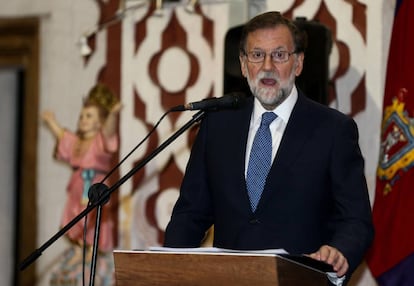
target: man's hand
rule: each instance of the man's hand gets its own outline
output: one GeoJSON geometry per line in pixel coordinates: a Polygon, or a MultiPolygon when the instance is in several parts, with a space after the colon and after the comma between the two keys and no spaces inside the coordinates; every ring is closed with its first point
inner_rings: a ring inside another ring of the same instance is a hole
{"type": "Polygon", "coordinates": [[[310,257],[317,260],[322,261],[328,264],[332,265],[333,268],[336,272],[338,277],[345,275],[349,267],[347,260],[343,254],[337,249],[333,247],[326,245],[322,245],[319,250],[313,253],[309,254],[310,257]]]}

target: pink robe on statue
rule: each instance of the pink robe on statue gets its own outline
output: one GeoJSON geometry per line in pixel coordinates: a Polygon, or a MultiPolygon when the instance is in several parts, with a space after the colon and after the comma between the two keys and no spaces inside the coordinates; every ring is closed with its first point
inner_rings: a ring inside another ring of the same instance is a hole
{"type": "MultiPolygon", "coordinates": [[[[59,141],[57,146],[56,155],[56,159],[66,162],[73,168],[73,172],[67,187],[67,200],[64,209],[61,225],[64,226],[85,209],[87,202],[87,194],[85,199],[84,190],[89,190],[88,179],[84,176],[88,173],[93,176],[89,179],[90,184],[99,183],[111,169],[112,158],[118,147],[118,137],[115,135],[110,138],[106,138],[100,133],[93,139],[87,151],[82,156],[75,156],[74,152],[75,146],[79,138],[76,134],[66,130],[63,136],[59,141]]],[[[114,219],[110,210],[111,201],[108,201],[102,210],[99,243],[98,248],[102,251],[111,251],[114,247],[114,235],[113,231],[114,225],[114,219]]],[[[84,219],[82,219],[65,233],[73,241],[82,245],[84,228],[84,219]]],[[[86,244],[92,246],[94,237],[96,211],[95,210],[88,214],[88,228],[86,238],[86,244]]],[[[103,182],[109,187],[111,186],[107,181],[103,182]]]]}

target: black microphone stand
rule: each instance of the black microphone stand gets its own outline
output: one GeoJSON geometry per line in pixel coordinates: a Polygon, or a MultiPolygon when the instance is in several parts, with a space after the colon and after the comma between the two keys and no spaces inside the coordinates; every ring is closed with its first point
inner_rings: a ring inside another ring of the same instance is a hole
{"type": "Polygon", "coordinates": [[[100,222],[101,218],[102,207],[110,198],[110,194],[116,190],[132,176],[143,167],[177,138],[195,123],[201,120],[205,114],[205,110],[201,110],[193,115],[191,119],[151,153],[141,161],[125,175],[117,181],[114,185],[109,188],[104,184],[100,183],[95,184],[90,188],[89,193],[90,201],[87,207],[41,246],[24,259],[20,265],[20,270],[23,270],[33,263],[43,252],[67,231],[80,220],[92,211],[96,206],[97,212],[92,255],[90,277],[89,285],[93,286],[94,284],[96,267],[98,240],[99,241],[100,222]]]}

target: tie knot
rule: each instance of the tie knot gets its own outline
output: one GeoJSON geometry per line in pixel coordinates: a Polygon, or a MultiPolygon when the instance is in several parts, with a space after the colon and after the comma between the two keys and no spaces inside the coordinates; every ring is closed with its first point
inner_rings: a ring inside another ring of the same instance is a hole
{"type": "Polygon", "coordinates": [[[262,114],[262,119],[261,124],[267,126],[268,126],[272,123],[271,122],[275,120],[277,116],[274,112],[266,112],[262,114]]]}

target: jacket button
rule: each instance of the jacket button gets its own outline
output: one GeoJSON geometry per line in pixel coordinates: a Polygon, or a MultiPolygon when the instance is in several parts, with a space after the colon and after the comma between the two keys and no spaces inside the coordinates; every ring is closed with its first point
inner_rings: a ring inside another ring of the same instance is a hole
{"type": "Polygon", "coordinates": [[[248,222],[251,224],[259,224],[260,223],[259,219],[255,218],[252,219],[248,222]]]}

